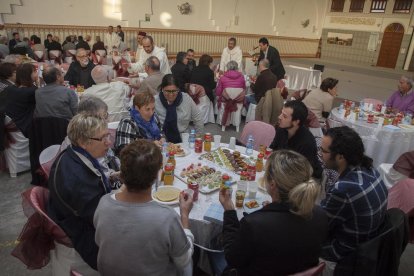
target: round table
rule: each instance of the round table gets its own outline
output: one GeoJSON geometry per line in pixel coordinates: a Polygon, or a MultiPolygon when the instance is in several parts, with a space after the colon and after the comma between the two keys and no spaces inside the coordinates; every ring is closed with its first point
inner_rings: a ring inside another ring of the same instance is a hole
{"type": "MultiPolygon", "coordinates": [[[[208,194],[199,193],[198,201],[194,202],[193,207],[190,213],[190,228],[195,238],[194,242],[197,244],[210,249],[210,241],[222,232],[222,225],[220,224],[204,220],[204,215],[211,204],[219,204],[219,190],[217,190],[208,194]]],[[[176,167],[175,174],[176,174],[173,185],[174,186],[182,190],[187,189],[187,184],[177,177],[181,171],[180,169],[188,166],[192,163],[197,164],[199,163],[213,167],[232,176],[233,181],[237,181],[241,178],[234,173],[217,166],[213,163],[205,160],[199,160],[199,158],[202,153],[195,153],[193,149],[188,149],[184,144],[183,149],[190,153],[184,157],[176,157],[176,167]]],[[[202,269],[208,272],[210,267],[207,257],[202,250],[199,265],[202,269]]],[[[261,200],[271,200],[270,196],[259,188],[257,193],[256,198],[261,200]]],[[[243,217],[244,208],[236,208],[239,219],[243,217]]],[[[233,192],[232,194],[234,204],[235,202],[235,196],[237,187],[237,183],[232,185],[233,192]]],[[[236,146],[236,150],[243,154],[245,153],[245,147],[236,146]]],[[[265,172],[256,173],[256,180],[263,176],[265,172]]],[[[180,213],[178,204],[172,206],[178,214],[180,213]]],[[[226,149],[229,145],[221,143],[221,147],[226,149]]],[[[257,157],[258,151],[253,151],[253,157],[257,157]]],[[[212,144],[212,150],[215,149],[213,142],[212,144]]]]}
{"type": "Polygon", "coordinates": [[[333,108],[329,117],[329,123],[330,127],[336,127],[345,125],[354,129],[361,137],[365,147],[365,154],[373,159],[375,168],[376,167],[383,163],[389,163],[393,164],[401,154],[405,153],[405,152],[414,150],[414,127],[410,129],[409,127],[405,128],[397,128],[379,127],[378,124],[370,124],[365,121],[349,121],[341,117],[337,108],[333,108]]]}

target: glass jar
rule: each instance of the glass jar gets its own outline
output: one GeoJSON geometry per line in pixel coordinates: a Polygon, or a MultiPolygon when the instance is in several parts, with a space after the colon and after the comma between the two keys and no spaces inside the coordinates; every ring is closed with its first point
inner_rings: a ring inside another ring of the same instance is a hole
{"type": "Polygon", "coordinates": [[[262,172],[263,170],[263,161],[264,155],[261,153],[259,154],[258,155],[256,163],[256,171],[258,172],[262,172]]]}
{"type": "Polygon", "coordinates": [[[209,152],[211,151],[211,146],[212,138],[211,133],[206,133],[204,137],[204,151],[209,152]]]}
{"type": "Polygon", "coordinates": [[[173,164],[169,163],[167,163],[164,168],[163,178],[164,184],[165,185],[173,185],[174,179],[174,168],[173,164]]]}

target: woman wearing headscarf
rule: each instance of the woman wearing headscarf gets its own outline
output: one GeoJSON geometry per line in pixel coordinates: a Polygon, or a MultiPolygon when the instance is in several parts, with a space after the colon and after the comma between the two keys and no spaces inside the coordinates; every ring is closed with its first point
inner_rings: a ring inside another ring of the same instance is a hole
{"type": "Polygon", "coordinates": [[[189,125],[192,120],[197,133],[202,133],[204,127],[202,118],[198,108],[192,99],[188,94],[181,92],[176,81],[176,80],[172,74],[168,74],[163,77],[159,94],[156,98],[155,103],[155,108],[162,125],[162,131],[165,135],[168,142],[177,143],[182,143],[180,133],[187,132],[189,131],[189,125]]]}

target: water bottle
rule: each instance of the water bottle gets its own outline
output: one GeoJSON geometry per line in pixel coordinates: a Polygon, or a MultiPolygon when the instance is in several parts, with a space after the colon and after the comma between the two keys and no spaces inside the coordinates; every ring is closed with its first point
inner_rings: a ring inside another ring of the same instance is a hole
{"type": "Polygon", "coordinates": [[[196,133],[194,129],[191,129],[191,131],[189,137],[188,144],[189,142],[189,147],[190,149],[194,149],[196,136],[196,133]]]}
{"type": "Polygon", "coordinates": [[[362,110],[363,112],[364,108],[364,102],[362,99],[360,102],[360,110],[362,110]]]}
{"type": "Polygon", "coordinates": [[[168,155],[168,143],[166,142],[165,141],[162,145],[162,155],[165,156],[166,156],[167,153],[168,155]]]}
{"type": "Polygon", "coordinates": [[[254,143],[254,139],[252,135],[249,135],[248,138],[246,146],[246,154],[248,155],[252,155],[253,153],[254,143]]]}
{"type": "Polygon", "coordinates": [[[342,102],[339,107],[338,112],[340,115],[343,113],[344,109],[344,105],[342,102]]]}

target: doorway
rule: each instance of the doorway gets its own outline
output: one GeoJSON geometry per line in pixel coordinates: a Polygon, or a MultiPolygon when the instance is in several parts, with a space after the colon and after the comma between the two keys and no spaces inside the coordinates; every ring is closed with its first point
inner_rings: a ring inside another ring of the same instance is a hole
{"type": "Polygon", "coordinates": [[[397,23],[392,23],[386,27],[383,37],[377,63],[377,66],[382,67],[391,68],[395,68],[399,53],[402,41],[404,34],[404,28],[401,24],[397,23]]]}

